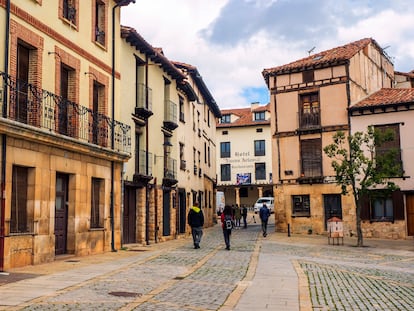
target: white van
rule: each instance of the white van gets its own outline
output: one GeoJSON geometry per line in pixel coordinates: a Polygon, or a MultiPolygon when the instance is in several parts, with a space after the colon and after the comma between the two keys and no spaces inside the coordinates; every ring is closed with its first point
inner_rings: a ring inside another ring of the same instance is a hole
{"type": "Polygon", "coordinates": [[[264,203],[265,203],[272,214],[274,211],[274,197],[261,197],[260,196],[254,205],[254,212],[257,214],[264,203]]]}
{"type": "Polygon", "coordinates": [[[217,215],[221,215],[222,211],[223,212],[225,205],[225,199],[224,192],[220,191],[217,191],[216,196],[216,211],[217,215]]]}

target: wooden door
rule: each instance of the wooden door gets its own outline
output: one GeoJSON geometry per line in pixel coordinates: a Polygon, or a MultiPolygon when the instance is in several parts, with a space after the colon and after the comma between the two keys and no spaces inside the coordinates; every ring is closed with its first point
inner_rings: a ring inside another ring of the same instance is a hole
{"type": "Polygon", "coordinates": [[[410,236],[414,236],[414,194],[407,194],[406,196],[406,200],[407,218],[407,235],[410,236]]]}
{"type": "Polygon", "coordinates": [[[327,222],[330,218],[335,217],[342,219],[342,212],[341,199],[341,195],[339,194],[325,194],[327,195],[323,195],[324,201],[325,224],[325,231],[327,228],[327,222]]]}
{"type": "Polygon", "coordinates": [[[127,244],[132,243],[136,243],[136,188],[128,186],[125,186],[124,193],[124,198],[123,221],[123,243],[127,244]]]}
{"type": "Polygon", "coordinates": [[[67,236],[67,232],[68,198],[68,175],[62,174],[57,173],[56,178],[56,189],[55,212],[55,255],[66,254],[67,236]]]}

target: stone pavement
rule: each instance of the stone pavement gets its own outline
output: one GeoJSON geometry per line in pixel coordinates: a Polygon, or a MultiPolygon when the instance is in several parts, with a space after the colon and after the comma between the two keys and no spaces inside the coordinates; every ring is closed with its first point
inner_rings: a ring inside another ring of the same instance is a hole
{"type": "Polygon", "coordinates": [[[265,239],[260,234],[260,225],[251,223],[247,229],[238,229],[233,231],[230,251],[225,250],[221,229],[218,225],[205,231],[200,249],[193,249],[191,237],[146,246],[128,245],[128,250],[124,250],[86,257],[66,257],[52,263],[16,269],[0,275],[0,310],[155,310],[159,311],[230,310],[246,311],[257,310],[414,310],[414,240],[392,241],[365,239],[363,248],[357,248],[355,239],[345,238],[344,245],[328,245],[326,237],[311,235],[293,235],[289,238],[286,234],[274,233],[274,226],[270,223],[269,234],[265,239]]]}

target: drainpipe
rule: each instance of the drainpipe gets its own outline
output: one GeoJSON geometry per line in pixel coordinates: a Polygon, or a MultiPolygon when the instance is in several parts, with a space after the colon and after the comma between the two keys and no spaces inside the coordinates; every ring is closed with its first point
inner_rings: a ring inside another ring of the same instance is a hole
{"type": "MultiPolygon", "coordinates": [[[[4,272],[4,259],[5,219],[5,194],[6,172],[6,135],[2,133],[1,158],[1,176],[0,189],[1,193],[0,212],[0,272],[4,272]]],[[[5,45],[4,69],[5,75],[4,79],[7,79],[8,72],[9,46],[9,40],[10,18],[10,0],[7,0],[6,7],[5,35],[5,45]]],[[[8,91],[7,86],[4,82],[3,105],[3,109],[2,114],[3,118],[7,118],[7,111],[8,91]]]]}
{"type": "MultiPolygon", "coordinates": [[[[147,182],[146,187],[146,198],[145,207],[146,205],[145,212],[145,235],[146,245],[150,245],[149,232],[150,209],[149,202],[149,185],[147,182]]],[[[149,176],[149,157],[148,153],[149,147],[149,122],[148,117],[145,124],[146,130],[146,134],[145,132],[146,140],[146,160],[146,176],[149,176]]],[[[148,93],[148,55],[146,55],[145,68],[145,101],[146,109],[148,109],[149,102],[148,93]]]]}

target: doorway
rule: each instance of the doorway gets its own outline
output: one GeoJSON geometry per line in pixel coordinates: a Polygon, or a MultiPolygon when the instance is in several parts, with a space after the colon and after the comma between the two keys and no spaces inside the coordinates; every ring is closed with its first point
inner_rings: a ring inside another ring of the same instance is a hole
{"type": "Polygon", "coordinates": [[[124,197],[123,220],[123,226],[122,231],[123,229],[122,235],[124,244],[136,243],[136,193],[137,191],[135,187],[125,186],[124,191],[124,197]]]}
{"type": "Polygon", "coordinates": [[[407,235],[410,236],[414,236],[414,194],[407,194],[406,196],[406,200],[407,218],[407,235]]]}
{"type": "Polygon", "coordinates": [[[327,229],[327,222],[330,218],[335,217],[342,219],[342,212],[341,199],[341,195],[339,194],[327,194],[323,195],[324,204],[325,220],[324,224],[325,228],[326,231],[327,229]]]}
{"type": "Polygon", "coordinates": [[[54,230],[55,236],[55,255],[59,255],[67,253],[67,238],[68,216],[68,189],[69,175],[60,173],[56,173],[56,188],[55,211],[55,226],[54,230]]]}

